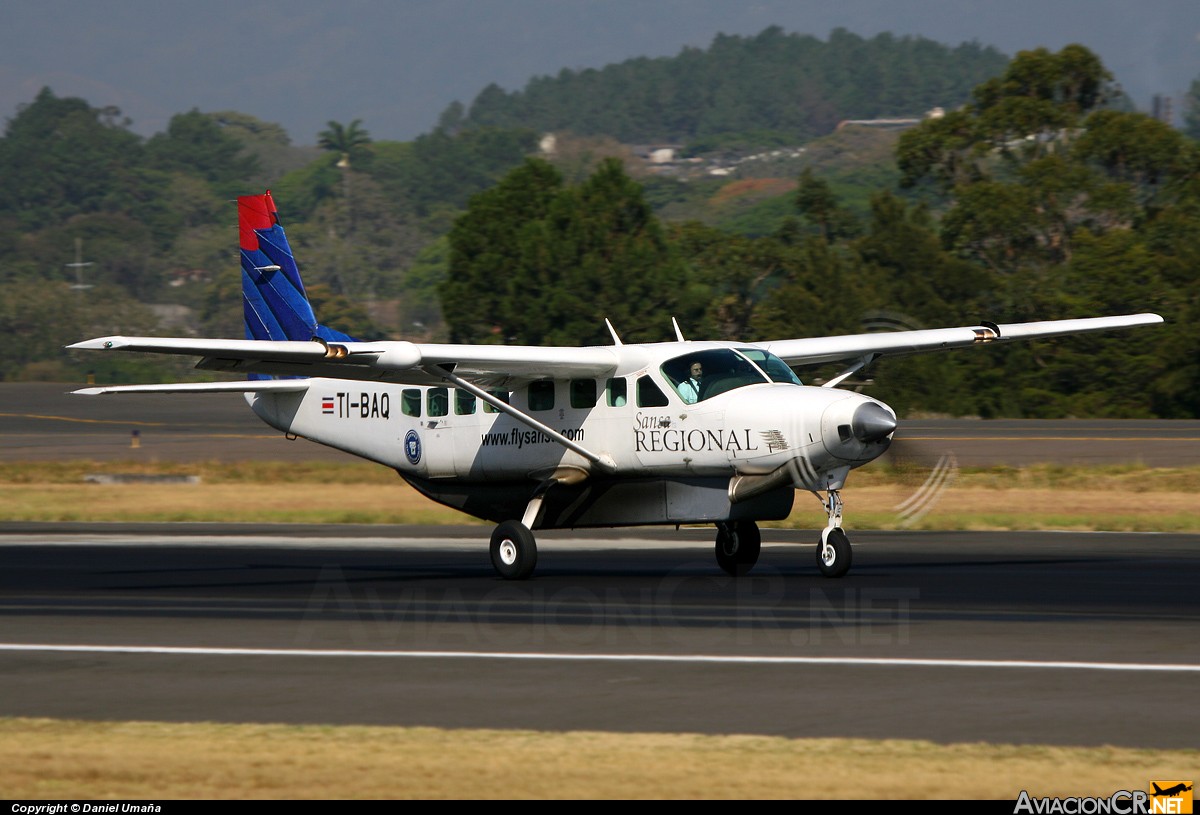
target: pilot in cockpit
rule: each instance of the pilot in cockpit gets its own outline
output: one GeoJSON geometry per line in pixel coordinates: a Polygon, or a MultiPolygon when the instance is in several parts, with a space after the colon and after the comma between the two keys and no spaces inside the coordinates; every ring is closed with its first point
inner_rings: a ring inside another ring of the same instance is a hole
{"type": "Polygon", "coordinates": [[[681,381],[677,387],[679,394],[685,403],[690,404],[694,404],[699,400],[700,388],[703,372],[701,363],[698,360],[691,363],[689,371],[689,378],[681,381]]]}

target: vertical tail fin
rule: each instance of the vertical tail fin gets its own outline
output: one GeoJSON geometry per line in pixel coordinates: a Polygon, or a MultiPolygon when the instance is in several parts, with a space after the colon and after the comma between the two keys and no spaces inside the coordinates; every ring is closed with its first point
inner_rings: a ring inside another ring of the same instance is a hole
{"type": "Polygon", "coordinates": [[[271,193],[238,197],[239,232],[245,329],[246,339],[308,341],[316,337],[327,340],[353,341],[352,337],[318,324],[297,268],[288,240],[280,223],[271,193]]]}

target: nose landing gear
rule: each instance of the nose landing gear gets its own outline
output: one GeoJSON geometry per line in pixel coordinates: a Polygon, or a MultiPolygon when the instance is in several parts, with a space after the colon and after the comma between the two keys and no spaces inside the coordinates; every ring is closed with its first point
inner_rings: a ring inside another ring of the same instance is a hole
{"type": "Polygon", "coordinates": [[[831,578],[839,578],[845,575],[850,568],[852,560],[852,549],[847,535],[841,527],[843,503],[838,490],[832,489],[828,491],[828,499],[823,501],[828,517],[828,521],[816,550],[816,563],[822,575],[831,578]]]}

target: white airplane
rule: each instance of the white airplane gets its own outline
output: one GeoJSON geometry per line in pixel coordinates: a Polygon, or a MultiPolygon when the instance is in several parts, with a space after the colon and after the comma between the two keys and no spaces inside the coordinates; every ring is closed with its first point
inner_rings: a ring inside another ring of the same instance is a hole
{"type": "Polygon", "coordinates": [[[841,490],[850,471],[883,454],[897,426],[895,412],[878,400],[836,386],[882,356],[1162,323],[1157,314],[962,327],[746,343],[685,340],[675,323],[676,342],[623,345],[610,324],[613,346],[557,347],[436,344],[401,341],[360,342],[316,322],[269,192],[238,199],[246,336],[244,340],[109,336],[73,344],[73,348],[199,356],[198,369],[251,375],[249,381],[98,387],[75,391],[79,394],[244,392],[253,411],[271,427],[387,465],[429,499],[496,523],[490,542],[491,562],[503,578],[528,579],[537,563],[534,529],[651,525],[716,524],[716,561],[728,574],[745,574],[758,561],[761,541],[757,521],[786,519],[797,488],[814,492],[824,505],[829,518],[816,549],[817,568],[827,577],[842,577],[851,566],[852,550],[843,527],[841,490]],[[791,366],[844,361],[846,369],[820,387],[803,385],[791,366]]]}

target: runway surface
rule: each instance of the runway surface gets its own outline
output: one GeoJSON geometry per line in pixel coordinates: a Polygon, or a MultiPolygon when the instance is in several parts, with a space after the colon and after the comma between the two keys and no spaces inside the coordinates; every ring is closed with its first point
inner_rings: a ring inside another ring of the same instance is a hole
{"type": "Polygon", "coordinates": [[[1194,642],[1200,615],[1200,535],[1058,533],[857,533],[853,572],[840,581],[821,579],[815,569],[813,534],[767,530],[760,564],[748,578],[729,579],[714,564],[708,529],[541,533],[538,572],[530,582],[498,581],[487,562],[486,528],[170,526],[6,524],[0,535],[0,715],[191,721],[244,721],[658,732],[750,733],[798,737],[906,738],[938,741],[1195,748],[1200,727],[1200,665],[1194,642]]]}
{"type": "MultiPolygon", "coordinates": [[[[253,416],[240,394],[209,394],[194,396],[130,394],[93,397],[69,395],[72,385],[36,383],[0,383],[0,461],[87,459],[97,460],[234,461],[251,459],[349,461],[348,455],[304,440],[288,440],[253,416]]],[[[1156,467],[1200,466],[1200,421],[1100,420],[999,420],[925,419],[902,421],[895,448],[932,465],[943,454],[952,453],[961,467],[1047,463],[1064,464],[1143,464],[1156,467]]]]}

